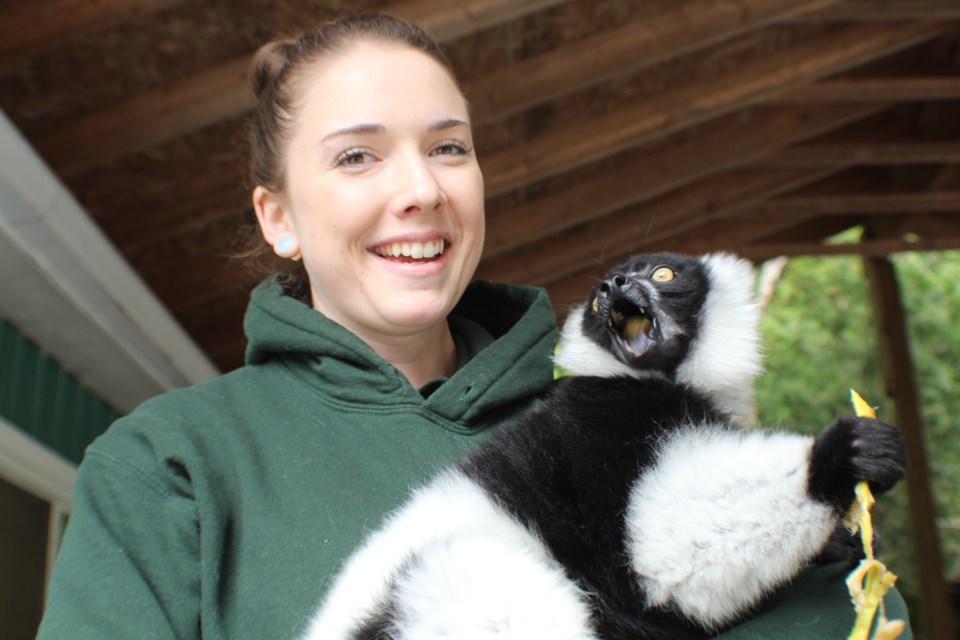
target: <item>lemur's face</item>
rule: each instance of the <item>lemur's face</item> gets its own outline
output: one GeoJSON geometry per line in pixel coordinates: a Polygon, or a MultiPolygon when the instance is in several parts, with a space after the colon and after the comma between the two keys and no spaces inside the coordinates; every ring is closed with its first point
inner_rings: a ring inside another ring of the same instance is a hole
{"type": "Polygon", "coordinates": [[[610,352],[621,362],[632,368],[672,373],[685,357],[691,342],[697,334],[700,316],[709,288],[708,276],[699,260],[686,256],[665,253],[634,256],[612,270],[593,290],[583,316],[582,326],[584,335],[610,352]]]}

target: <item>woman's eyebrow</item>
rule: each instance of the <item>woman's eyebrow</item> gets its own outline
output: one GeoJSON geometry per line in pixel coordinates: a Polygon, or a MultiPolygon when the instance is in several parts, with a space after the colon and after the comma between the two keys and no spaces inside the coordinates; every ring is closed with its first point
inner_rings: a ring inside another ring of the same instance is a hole
{"type": "Polygon", "coordinates": [[[429,128],[430,131],[439,131],[461,126],[470,127],[469,123],[463,120],[455,118],[450,118],[434,122],[429,128]]]}
{"type": "MultiPolygon", "coordinates": [[[[333,130],[325,135],[320,142],[324,142],[332,138],[345,135],[380,135],[386,133],[386,127],[380,124],[370,123],[358,123],[333,130]]],[[[470,126],[468,122],[457,118],[448,118],[432,123],[428,128],[429,131],[435,132],[463,126],[468,127],[470,126]]]]}
{"type": "Polygon", "coordinates": [[[348,126],[334,130],[324,136],[321,141],[326,141],[337,136],[361,134],[382,134],[386,132],[386,128],[382,125],[376,124],[362,123],[348,126]]]}

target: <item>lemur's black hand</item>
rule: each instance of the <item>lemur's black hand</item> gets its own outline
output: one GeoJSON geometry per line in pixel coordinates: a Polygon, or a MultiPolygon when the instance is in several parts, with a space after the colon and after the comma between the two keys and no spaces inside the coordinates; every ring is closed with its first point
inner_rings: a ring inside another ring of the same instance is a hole
{"type": "Polygon", "coordinates": [[[875,494],[890,490],[903,476],[907,461],[907,454],[901,435],[895,427],[870,418],[848,416],[839,418],[825,428],[816,439],[813,447],[808,484],[809,493],[816,499],[831,505],[841,512],[845,512],[855,498],[854,489],[857,481],[866,480],[875,494]]]}

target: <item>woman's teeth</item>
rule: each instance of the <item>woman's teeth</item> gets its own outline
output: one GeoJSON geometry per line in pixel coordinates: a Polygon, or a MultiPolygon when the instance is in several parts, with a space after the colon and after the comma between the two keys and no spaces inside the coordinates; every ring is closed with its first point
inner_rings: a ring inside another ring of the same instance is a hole
{"type": "Polygon", "coordinates": [[[428,259],[433,258],[443,253],[445,244],[443,240],[437,240],[423,243],[419,242],[411,242],[393,243],[379,246],[374,249],[375,254],[385,257],[409,257],[415,259],[428,259]]]}

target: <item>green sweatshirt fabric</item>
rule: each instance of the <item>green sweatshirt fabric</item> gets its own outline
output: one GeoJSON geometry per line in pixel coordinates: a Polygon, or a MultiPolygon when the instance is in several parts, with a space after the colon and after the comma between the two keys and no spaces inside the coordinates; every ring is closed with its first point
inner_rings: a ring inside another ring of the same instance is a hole
{"type": "MultiPolygon", "coordinates": [[[[415,487],[535,400],[552,381],[551,357],[556,335],[550,302],[542,290],[474,282],[450,319],[460,366],[454,375],[413,390],[403,375],[349,332],[303,304],[282,295],[280,287],[269,281],[254,291],[244,324],[248,335],[247,366],[207,383],[163,394],[117,422],[88,449],[77,475],[71,520],[52,579],[39,640],[172,639],[280,640],[299,636],[341,563],[389,511],[401,504],[415,487]]],[[[751,638],[824,638],[852,624],[851,607],[840,592],[842,576],[807,575],[764,614],[722,637],[732,640],[751,638]]]]}
{"type": "Polygon", "coordinates": [[[247,366],[212,381],[155,398],[117,422],[89,448],[78,471],[72,515],[50,588],[40,639],[180,638],[277,640],[297,637],[341,562],[389,511],[404,501],[410,491],[541,394],[553,379],[550,361],[556,337],[554,314],[543,290],[475,282],[450,320],[463,366],[445,382],[427,385],[428,398],[410,386],[405,377],[349,332],[303,304],[283,295],[277,284],[265,284],[254,291],[244,324],[248,335],[247,366]]]}

